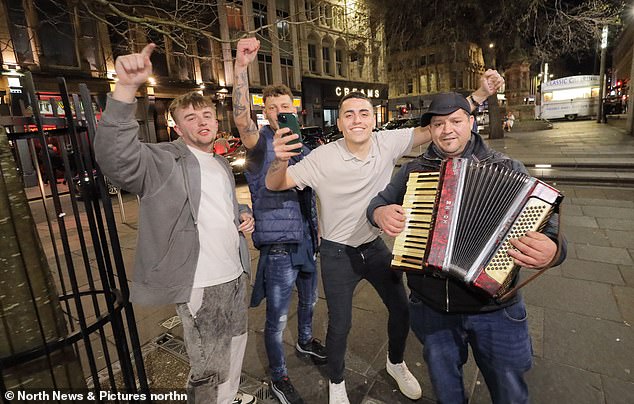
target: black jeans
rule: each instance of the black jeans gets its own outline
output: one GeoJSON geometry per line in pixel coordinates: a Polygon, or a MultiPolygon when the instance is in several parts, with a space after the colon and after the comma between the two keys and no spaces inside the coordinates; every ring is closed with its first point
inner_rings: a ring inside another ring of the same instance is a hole
{"type": "Polygon", "coordinates": [[[391,270],[390,265],[392,256],[382,239],[379,237],[373,241],[355,248],[323,239],[320,248],[322,278],[328,309],[329,320],[326,341],[328,360],[328,370],[330,381],[337,384],[344,380],[343,376],[345,365],[344,360],[348,334],[351,328],[353,292],[360,281],[364,278],[375,288],[388,310],[388,337],[389,343],[388,352],[391,363],[401,363],[409,330],[409,314],[408,303],[402,279],[402,272],[391,270]]]}

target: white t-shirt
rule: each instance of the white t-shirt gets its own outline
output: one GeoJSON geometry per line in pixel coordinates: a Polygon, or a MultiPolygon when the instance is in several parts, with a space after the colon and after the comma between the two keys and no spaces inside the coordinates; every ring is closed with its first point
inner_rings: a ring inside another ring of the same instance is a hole
{"type": "Polygon", "coordinates": [[[212,153],[206,153],[188,146],[199,162],[201,173],[201,197],[198,211],[197,226],[199,235],[200,251],[193,284],[193,288],[202,288],[222,284],[238,278],[243,271],[240,261],[239,250],[239,235],[234,220],[233,191],[225,170],[212,153]]]}
{"type": "Polygon", "coordinates": [[[309,186],[314,189],[320,201],[321,208],[319,213],[322,237],[327,240],[355,247],[373,240],[379,235],[379,229],[371,225],[366,216],[366,210],[371,199],[384,189],[389,182],[394,166],[399,159],[411,149],[413,141],[413,128],[374,132],[371,136],[372,145],[369,153],[365,160],[360,160],[349,151],[343,139],[317,148],[299,162],[288,168],[288,173],[300,189],[309,186]]]}

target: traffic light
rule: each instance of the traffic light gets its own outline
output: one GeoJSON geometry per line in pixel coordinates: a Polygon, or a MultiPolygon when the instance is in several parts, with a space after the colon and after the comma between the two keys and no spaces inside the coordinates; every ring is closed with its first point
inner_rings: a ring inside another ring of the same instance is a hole
{"type": "Polygon", "coordinates": [[[407,114],[408,112],[408,110],[406,106],[401,106],[400,109],[400,115],[404,115],[403,116],[407,114]]]}

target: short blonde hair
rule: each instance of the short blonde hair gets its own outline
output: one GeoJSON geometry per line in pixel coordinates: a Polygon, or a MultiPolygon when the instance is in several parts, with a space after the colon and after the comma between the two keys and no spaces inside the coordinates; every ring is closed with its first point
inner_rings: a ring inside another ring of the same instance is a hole
{"type": "Polygon", "coordinates": [[[207,96],[202,95],[197,91],[192,91],[185,94],[179,96],[174,99],[170,104],[169,109],[169,113],[176,122],[176,117],[175,112],[179,109],[184,109],[190,106],[197,110],[208,107],[212,109],[215,113],[215,105],[211,99],[207,96]]]}

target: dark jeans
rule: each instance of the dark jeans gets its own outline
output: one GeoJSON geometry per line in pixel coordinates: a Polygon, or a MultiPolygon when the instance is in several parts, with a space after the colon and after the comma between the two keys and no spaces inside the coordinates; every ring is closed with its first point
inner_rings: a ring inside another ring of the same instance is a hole
{"type": "Polygon", "coordinates": [[[300,343],[306,343],[312,339],[312,322],[314,307],[317,300],[317,272],[308,273],[300,271],[300,267],[292,265],[290,253],[282,246],[278,247],[272,246],[266,255],[260,255],[260,263],[265,271],[266,307],[265,344],[272,380],[277,381],[287,375],[283,338],[283,333],[287,323],[289,307],[294,284],[298,292],[298,339],[300,343]]]}
{"type": "Polygon", "coordinates": [[[322,278],[328,309],[329,321],[326,342],[329,378],[334,383],[340,383],[344,378],[343,374],[345,366],[344,360],[348,334],[351,329],[353,292],[360,281],[365,278],[378,293],[388,310],[388,352],[391,363],[401,363],[409,330],[409,315],[406,295],[402,279],[402,272],[390,270],[391,253],[382,240],[378,238],[373,241],[355,248],[323,239],[320,248],[322,278]]]}
{"type": "Polygon", "coordinates": [[[528,390],[523,375],[530,369],[532,361],[532,349],[527,322],[527,316],[523,300],[505,308],[496,311],[474,314],[454,314],[435,311],[414,296],[410,296],[411,328],[423,345],[423,355],[428,367],[435,394],[439,403],[467,403],[463,382],[463,366],[468,360],[468,345],[472,348],[475,360],[487,384],[493,403],[507,404],[518,403],[528,403],[528,390]]]}

